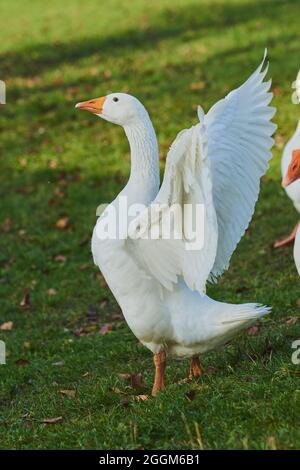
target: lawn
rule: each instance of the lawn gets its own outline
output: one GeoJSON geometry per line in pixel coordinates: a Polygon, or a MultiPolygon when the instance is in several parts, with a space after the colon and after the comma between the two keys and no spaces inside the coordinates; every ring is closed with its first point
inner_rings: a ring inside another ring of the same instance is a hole
{"type": "Polygon", "coordinates": [[[292,342],[300,337],[299,279],[293,262],[291,246],[274,252],[270,245],[275,239],[288,233],[297,220],[297,214],[280,186],[280,158],[284,144],[294,131],[300,108],[291,102],[291,85],[299,68],[299,27],[300,3],[296,0],[161,0],[156,2],[104,0],[71,0],[44,2],[36,0],[1,0],[0,77],[7,85],[7,104],[0,107],[1,148],[0,193],[0,273],[0,326],[8,322],[8,330],[0,332],[0,339],[6,342],[7,364],[0,367],[0,448],[27,449],[200,449],[300,449],[300,367],[292,364],[292,342]],[[113,199],[126,182],[130,165],[128,144],[121,128],[74,110],[75,103],[114,91],[128,91],[141,99],[149,110],[158,135],[162,171],[168,147],[179,131],[197,122],[196,105],[201,104],[206,111],[217,100],[244,81],[260,62],[266,45],[269,50],[270,70],[278,113],[275,118],[278,128],[271,166],[262,182],[260,199],[250,228],[233,256],[230,269],[217,285],[209,286],[208,294],[216,299],[234,303],[256,301],[273,306],[272,314],[256,328],[240,336],[225,349],[202,357],[206,373],[194,382],[185,382],[189,362],[169,360],[167,370],[167,388],[156,399],[138,400],[136,396],[150,394],[153,376],[152,354],[138,343],[122,318],[117,304],[92,261],[89,241],[96,218],[96,207],[113,199]],[[45,424],[43,420],[58,418],[56,424],[45,424]]]}

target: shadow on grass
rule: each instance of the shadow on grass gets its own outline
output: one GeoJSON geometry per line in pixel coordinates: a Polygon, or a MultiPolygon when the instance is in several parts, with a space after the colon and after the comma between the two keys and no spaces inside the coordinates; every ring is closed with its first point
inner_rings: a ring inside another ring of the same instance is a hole
{"type": "Polygon", "coordinates": [[[145,50],[152,49],[162,40],[181,37],[182,41],[202,37],[214,30],[218,32],[241,23],[245,23],[256,19],[267,18],[271,20],[280,16],[283,24],[299,11],[299,5],[297,0],[267,0],[241,4],[213,3],[213,5],[199,5],[198,2],[189,7],[173,8],[169,7],[153,18],[149,27],[139,28],[129,30],[124,33],[106,37],[100,36],[84,38],[68,43],[57,42],[37,45],[25,48],[16,52],[10,52],[0,55],[0,60],[5,75],[11,77],[15,76],[26,77],[42,73],[46,70],[59,67],[62,63],[79,61],[94,54],[102,57],[107,54],[119,56],[132,49],[136,50],[141,49],[145,50]]]}

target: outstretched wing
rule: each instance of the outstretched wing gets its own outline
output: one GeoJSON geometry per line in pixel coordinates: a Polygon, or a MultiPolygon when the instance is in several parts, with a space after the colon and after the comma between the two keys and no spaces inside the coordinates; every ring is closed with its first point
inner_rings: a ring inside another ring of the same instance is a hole
{"type": "Polygon", "coordinates": [[[127,242],[133,244],[131,252],[149,273],[157,279],[165,288],[172,289],[172,284],[177,282],[178,276],[182,276],[189,287],[204,294],[206,282],[214,262],[217,246],[217,222],[212,197],[212,188],[209,159],[207,157],[207,140],[204,126],[200,123],[195,126],[178,134],[168,153],[167,158],[163,183],[157,196],[147,209],[131,223],[129,234],[132,238],[127,242]],[[165,228],[172,228],[164,233],[165,228]],[[178,225],[178,217],[182,221],[178,225]]]}
{"type": "Polygon", "coordinates": [[[213,106],[205,117],[205,123],[208,139],[208,156],[211,162],[211,166],[213,185],[213,199],[217,217],[219,237],[217,252],[210,278],[214,279],[222,274],[224,270],[228,268],[231,256],[249,224],[253,214],[255,205],[258,198],[261,176],[265,174],[271,154],[271,150],[274,141],[272,136],[277,126],[270,121],[277,110],[269,106],[273,94],[269,92],[272,80],[264,82],[268,66],[263,70],[266,53],[264,59],[258,68],[242,86],[233,91],[213,106]]]}

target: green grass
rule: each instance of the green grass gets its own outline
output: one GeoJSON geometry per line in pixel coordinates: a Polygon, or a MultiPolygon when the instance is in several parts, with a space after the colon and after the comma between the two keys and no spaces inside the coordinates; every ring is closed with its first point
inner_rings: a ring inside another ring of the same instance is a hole
{"type": "Polygon", "coordinates": [[[0,366],[0,447],[17,449],[42,448],[116,449],[153,448],[295,449],[300,447],[299,413],[300,405],[299,379],[300,367],[291,363],[291,342],[300,337],[300,320],[293,325],[286,324],[287,316],[299,317],[299,280],[293,263],[291,247],[273,252],[270,242],[290,231],[298,216],[280,186],[280,158],[283,144],[293,132],[299,115],[299,108],[291,103],[291,84],[299,68],[299,23],[300,5],[298,1],[240,0],[105,1],[54,0],[47,3],[36,0],[2,0],[1,5],[0,57],[1,77],[7,83],[7,105],[0,107],[1,146],[0,195],[1,250],[0,323],[14,321],[12,331],[0,331],[0,337],[7,345],[7,364],[0,366]],[[132,399],[135,394],[149,394],[153,376],[151,352],[140,346],[123,321],[113,321],[113,330],[104,336],[98,333],[100,326],[110,321],[118,306],[92,264],[89,242],[97,205],[112,200],[125,183],[129,170],[129,148],[122,129],[74,110],[74,103],[113,91],[127,90],[141,99],[149,110],[158,134],[162,166],[169,145],[179,131],[197,121],[195,107],[199,102],[206,110],[217,100],[248,77],[261,60],[265,45],[269,48],[270,69],[278,112],[275,119],[279,127],[270,170],[263,180],[261,194],[253,222],[233,257],[230,269],[216,286],[209,286],[209,294],[216,299],[231,302],[256,301],[271,305],[274,311],[254,336],[243,334],[226,349],[203,357],[203,363],[209,373],[193,383],[179,383],[187,374],[188,362],[168,361],[166,391],[155,399],[139,402],[132,399]],[[144,382],[137,391],[119,379],[118,373],[140,373],[144,382]],[[97,308],[99,326],[90,323],[87,315],[90,303],[97,308]],[[24,288],[30,290],[31,308],[20,308],[24,288]],[[53,425],[41,424],[42,419],[63,416],[63,422],[53,425]],[[69,216],[67,230],[56,229],[56,220],[69,216]],[[71,330],[84,326],[90,335],[75,336],[71,330]],[[76,389],[76,397],[63,396],[59,390],[76,389]],[[193,82],[204,82],[201,90],[190,89],[193,82]],[[66,257],[65,263],[54,260],[58,254],[66,257]],[[29,362],[23,367],[15,363],[21,358],[29,362]],[[58,292],[54,297],[46,292],[51,288],[58,292]],[[118,387],[122,393],[112,392],[111,387],[118,387]]]}

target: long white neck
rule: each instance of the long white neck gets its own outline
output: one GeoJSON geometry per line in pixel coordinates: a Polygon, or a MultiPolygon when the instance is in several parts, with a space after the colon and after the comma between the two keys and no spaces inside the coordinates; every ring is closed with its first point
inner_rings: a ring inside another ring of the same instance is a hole
{"type": "Polygon", "coordinates": [[[145,110],[140,117],[129,125],[124,127],[124,129],[130,145],[131,157],[131,170],[129,184],[148,184],[158,189],[159,185],[159,166],[158,147],[156,135],[152,124],[148,114],[145,110]]]}

